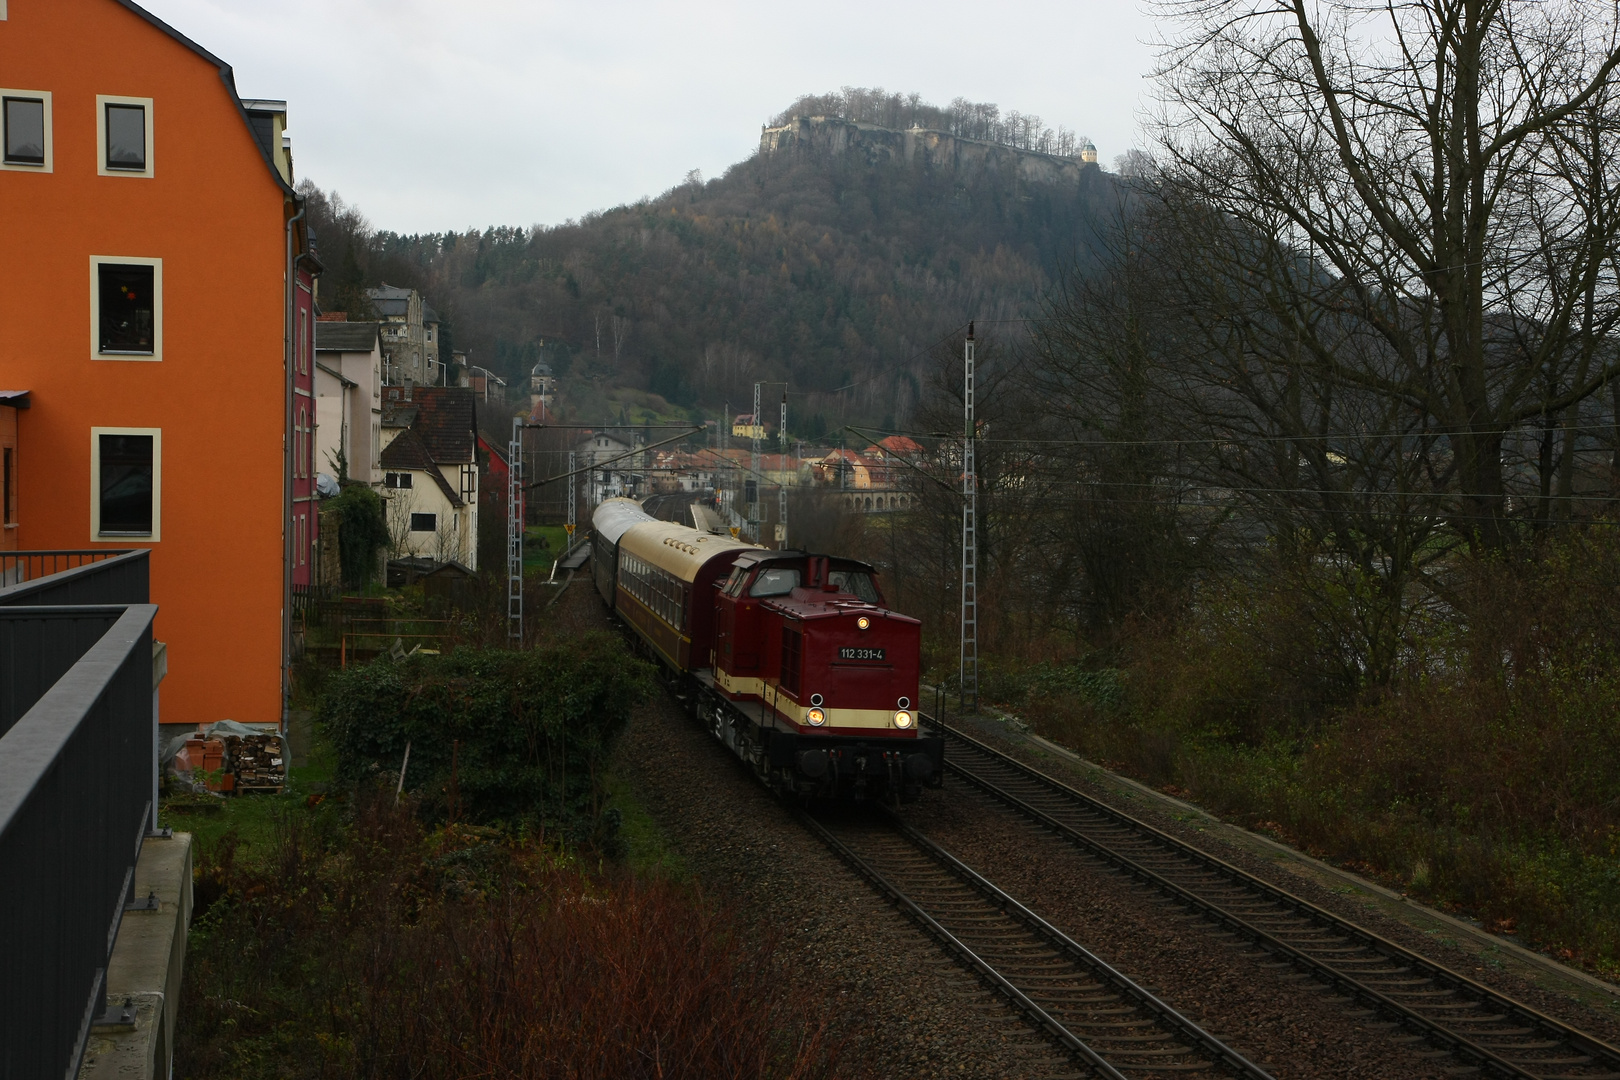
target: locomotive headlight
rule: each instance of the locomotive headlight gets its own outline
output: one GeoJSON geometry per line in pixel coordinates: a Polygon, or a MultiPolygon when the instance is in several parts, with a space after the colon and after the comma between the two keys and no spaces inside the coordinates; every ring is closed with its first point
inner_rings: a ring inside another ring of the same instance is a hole
{"type": "Polygon", "coordinates": [[[909,711],[903,709],[898,711],[894,715],[894,722],[897,727],[903,729],[909,729],[913,723],[913,717],[909,711]]]}
{"type": "Polygon", "coordinates": [[[806,718],[809,724],[820,727],[826,723],[826,715],[823,709],[818,707],[813,707],[806,713],[806,718]]]}
{"type": "Polygon", "coordinates": [[[864,615],[857,618],[856,623],[858,629],[864,631],[870,628],[871,622],[870,618],[864,615]]]}

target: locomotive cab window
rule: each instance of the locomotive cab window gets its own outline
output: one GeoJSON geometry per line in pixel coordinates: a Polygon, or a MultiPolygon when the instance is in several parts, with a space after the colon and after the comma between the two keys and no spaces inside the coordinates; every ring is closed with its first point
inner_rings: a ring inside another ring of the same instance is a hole
{"type": "Polygon", "coordinates": [[[829,583],[836,587],[840,592],[849,593],[868,603],[878,605],[882,602],[870,573],[858,570],[836,570],[829,573],[828,577],[829,583]]]}
{"type": "Polygon", "coordinates": [[[800,585],[801,577],[798,568],[780,567],[765,568],[758,574],[749,592],[750,597],[770,597],[786,595],[800,585]]]}

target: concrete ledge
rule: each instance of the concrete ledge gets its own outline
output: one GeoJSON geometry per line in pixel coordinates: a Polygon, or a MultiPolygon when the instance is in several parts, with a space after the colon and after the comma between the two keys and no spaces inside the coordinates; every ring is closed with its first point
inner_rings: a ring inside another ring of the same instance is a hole
{"type": "Polygon", "coordinates": [[[1609,1011],[1620,1004],[1620,988],[1474,924],[1426,906],[1366,878],[1310,856],[1276,840],[1223,821],[1199,807],[1112,772],[1043,737],[1006,722],[979,720],[968,725],[1029,747],[1034,757],[1056,757],[1087,772],[1094,780],[1114,789],[1126,800],[1143,802],[1180,820],[1196,822],[1196,827],[1304,878],[1428,934],[1446,934],[1462,949],[1487,958],[1548,989],[1556,990],[1609,1011]]]}
{"type": "Polygon", "coordinates": [[[135,897],[157,896],[158,910],[127,911],[122,917],[107,976],[107,1000],[116,1005],[128,1000],[137,1014],[133,1025],[92,1029],[78,1075],[81,1080],[166,1080],[170,1073],[187,935],[192,909],[192,835],[178,832],[171,838],[146,839],[134,872],[135,897]]]}

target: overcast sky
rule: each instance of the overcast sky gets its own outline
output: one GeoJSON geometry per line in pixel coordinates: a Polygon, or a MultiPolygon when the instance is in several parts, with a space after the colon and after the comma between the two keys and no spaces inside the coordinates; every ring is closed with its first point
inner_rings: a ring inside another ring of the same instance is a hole
{"type": "Polygon", "coordinates": [[[939,105],[959,96],[1036,114],[1093,138],[1105,163],[1142,140],[1138,128],[1156,29],[1136,0],[1003,0],[999,2],[835,0],[796,5],[748,0],[275,0],[142,0],[145,6],[232,65],[243,97],[286,98],[297,173],[359,205],[376,227],[406,232],[555,223],[667,190],[693,168],[713,177],[756,149],[760,125],[799,96],[856,84],[916,93],[939,105]]]}

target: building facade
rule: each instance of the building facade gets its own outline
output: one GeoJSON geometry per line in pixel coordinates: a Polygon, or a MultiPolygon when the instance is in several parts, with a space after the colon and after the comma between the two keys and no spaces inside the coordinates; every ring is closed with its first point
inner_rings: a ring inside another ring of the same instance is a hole
{"type": "Polygon", "coordinates": [[[317,473],[326,473],[339,480],[340,464],[349,479],[376,487],[381,484],[382,359],[379,323],[338,321],[322,316],[316,325],[316,353],[315,390],[317,410],[316,451],[317,473]]]}
{"type": "Polygon", "coordinates": [[[384,379],[386,385],[437,385],[441,380],[438,346],[439,329],[438,316],[424,303],[420,293],[413,289],[384,285],[366,291],[381,322],[381,339],[384,379]]]}
{"type": "Polygon", "coordinates": [[[426,558],[439,562],[456,562],[476,571],[480,481],[477,452],[476,397],[469,387],[404,387],[385,396],[382,420],[383,447],[380,458],[392,557],[426,558]]]}
{"type": "Polygon", "coordinates": [[[281,722],[291,588],[313,570],[313,274],[281,103],[241,99],[230,67],[129,0],[7,0],[0,23],[0,201],[6,224],[0,295],[7,333],[0,340],[0,368],[9,387],[29,393],[15,416],[12,544],[23,549],[150,548],[151,597],[159,607],[154,633],[169,645],[164,723],[281,722]]]}

